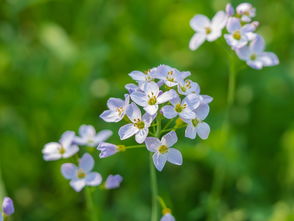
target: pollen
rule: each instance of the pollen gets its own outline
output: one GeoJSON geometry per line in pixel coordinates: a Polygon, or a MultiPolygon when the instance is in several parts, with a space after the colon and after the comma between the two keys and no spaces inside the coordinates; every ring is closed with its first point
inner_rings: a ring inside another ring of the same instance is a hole
{"type": "Polygon", "coordinates": [[[181,113],[186,107],[186,104],[182,105],[180,104],[176,104],[175,106],[175,110],[177,113],[181,113]]]}
{"type": "Polygon", "coordinates": [[[250,60],[254,61],[255,59],[256,61],[257,55],[256,54],[252,54],[250,57],[250,60]]]}
{"type": "Polygon", "coordinates": [[[134,126],[138,128],[139,129],[144,129],[145,128],[145,124],[144,121],[138,120],[134,123],[134,126]]]}
{"type": "Polygon", "coordinates": [[[158,149],[158,151],[162,154],[163,154],[167,152],[168,152],[168,147],[164,145],[161,145],[158,149]]]}
{"type": "Polygon", "coordinates": [[[206,27],[205,30],[206,34],[210,34],[212,31],[210,27],[206,27]]]}
{"type": "Polygon", "coordinates": [[[62,145],[58,150],[61,155],[65,154],[66,151],[64,147],[62,145]]]}
{"type": "Polygon", "coordinates": [[[86,177],[86,174],[81,168],[77,170],[77,177],[80,179],[82,179],[86,177]]]}
{"type": "Polygon", "coordinates": [[[154,96],[150,98],[148,102],[149,105],[155,105],[157,102],[157,100],[155,96],[154,96]]]}
{"type": "Polygon", "coordinates": [[[198,119],[193,119],[192,122],[193,126],[196,127],[198,125],[199,121],[198,119]]]}
{"type": "Polygon", "coordinates": [[[233,34],[233,38],[237,40],[240,40],[241,39],[241,35],[240,31],[235,31],[233,34]]]}

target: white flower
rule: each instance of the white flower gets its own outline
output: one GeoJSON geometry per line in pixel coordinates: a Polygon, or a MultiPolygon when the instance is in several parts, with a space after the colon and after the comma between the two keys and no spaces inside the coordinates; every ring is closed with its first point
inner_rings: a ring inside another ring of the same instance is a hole
{"type": "Polygon", "coordinates": [[[183,80],[178,83],[178,93],[182,95],[187,95],[193,93],[199,94],[200,90],[200,89],[199,85],[195,82],[192,81],[188,79],[187,80],[183,80]]]}
{"type": "Polygon", "coordinates": [[[191,73],[189,72],[181,72],[176,69],[171,67],[167,65],[160,65],[159,67],[158,65],[155,75],[156,78],[162,80],[168,87],[172,87],[176,86],[179,82],[180,81],[184,80],[187,77],[191,75],[191,73]]]}
{"type": "Polygon", "coordinates": [[[155,76],[154,77],[156,70],[156,68],[153,68],[145,72],[137,71],[132,71],[129,75],[130,77],[139,83],[144,83],[153,81],[155,76]]]}
{"type": "Polygon", "coordinates": [[[161,94],[158,85],[154,82],[150,82],[152,83],[146,83],[144,87],[144,91],[138,91],[134,92],[130,95],[132,100],[137,104],[143,107],[145,111],[151,115],[155,115],[158,110],[158,105],[166,102],[172,99],[176,93],[174,90],[170,90],[161,94]]]}
{"type": "Polygon", "coordinates": [[[182,165],[182,156],[180,151],[174,148],[169,148],[172,146],[177,142],[177,136],[175,132],[171,131],[162,137],[161,141],[157,138],[151,137],[147,137],[145,143],[147,148],[150,152],[154,152],[153,159],[155,167],[161,172],[166,162],[167,161],[168,161],[173,164],[178,165],[182,165]]]}
{"type": "Polygon", "coordinates": [[[278,58],[274,53],[270,52],[264,52],[264,49],[265,45],[264,40],[260,35],[256,35],[255,39],[251,42],[249,46],[245,46],[236,50],[237,54],[241,60],[244,60],[251,67],[255,69],[261,69],[266,66],[272,66],[277,65],[279,64],[279,60],[278,58]]]}
{"type": "Polygon", "coordinates": [[[233,18],[229,18],[227,25],[227,29],[230,34],[225,34],[224,36],[228,44],[234,49],[239,48],[245,46],[248,42],[249,39],[247,35],[252,32],[255,31],[256,27],[254,24],[248,24],[243,26],[242,27],[239,19],[232,17],[233,18]]]}
{"type": "Polygon", "coordinates": [[[68,158],[70,157],[79,151],[79,147],[78,146],[73,144],[73,140],[75,136],[75,133],[72,131],[67,131],[65,132],[64,132],[59,142],[51,142],[45,145],[42,151],[44,159],[45,160],[47,161],[56,160],[63,158],[68,158]]]}
{"type": "Polygon", "coordinates": [[[148,134],[149,130],[149,128],[153,120],[156,115],[152,116],[147,113],[144,114],[142,118],[141,113],[141,112],[137,105],[133,103],[131,103],[128,107],[126,113],[128,117],[132,123],[122,126],[119,130],[119,135],[121,140],[124,140],[131,137],[131,136],[135,135],[135,141],[139,143],[143,143],[145,140],[148,134]]]}
{"type": "Polygon", "coordinates": [[[219,11],[213,18],[211,22],[206,16],[202,15],[197,15],[192,18],[190,22],[190,25],[196,32],[190,41],[190,42],[189,46],[191,50],[195,50],[206,40],[210,42],[215,40],[221,36],[222,32],[222,30],[226,24],[227,20],[227,16],[225,12],[221,11],[219,11]]]}
{"type": "Polygon", "coordinates": [[[207,139],[209,135],[210,131],[210,128],[208,124],[204,122],[202,122],[202,120],[198,118],[195,118],[191,120],[184,120],[188,125],[185,131],[185,136],[191,139],[195,139],[197,134],[198,134],[201,139],[207,139]]]}
{"type": "Polygon", "coordinates": [[[195,101],[195,102],[190,99],[191,96],[194,96],[194,94],[191,94],[189,95],[181,101],[180,97],[178,95],[173,99],[169,102],[173,105],[167,105],[163,107],[162,108],[161,110],[163,114],[167,119],[171,119],[177,116],[181,117],[183,119],[191,119],[195,118],[195,114],[193,111],[193,107],[196,107],[198,101],[195,101]],[[194,102],[193,104],[191,103],[194,102]]]}
{"type": "Polygon", "coordinates": [[[125,95],[125,100],[124,100],[117,98],[111,98],[107,101],[107,105],[109,109],[109,110],[104,111],[100,116],[104,121],[109,122],[118,122],[125,116],[125,112],[127,107],[129,104],[129,95],[125,95]]]}
{"type": "Polygon", "coordinates": [[[242,3],[238,5],[236,9],[237,13],[237,16],[240,17],[241,21],[246,22],[250,22],[253,17],[255,17],[256,11],[255,7],[254,9],[253,6],[249,3],[242,3]]]}
{"type": "Polygon", "coordinates": [[[70,184],[74,190],[78,192],[82,190],[84,186],[97,186],[102,183],[102,178],[100,174],[96,172],[91,172],[94,166],[94,160],[90,154],[86,153],[85,153],[79,161],[79,165],[78,167],[71,163],[66,163],[62,165],[61,170],[62,173],[65,178],[71,180],[70,184]]]}
{"type": "Polygon", "coordinates": [[[79,145],[85,145],[93,147],[98,145],[99,143],[103,142],[109,138],[112,135],[112,131],[110,130],[103,130],[96,134],[96,132],[95,128],[91,125],[81,125],[79,129],[79,135],[81,136],[76,136],[74,139],[74,143],[78,144],[79,145]]]}

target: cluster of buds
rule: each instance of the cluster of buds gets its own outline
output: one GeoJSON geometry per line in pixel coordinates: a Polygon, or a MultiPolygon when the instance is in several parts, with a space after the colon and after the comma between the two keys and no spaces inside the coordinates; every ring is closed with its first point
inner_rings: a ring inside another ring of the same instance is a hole
{"type": "Polygon", "coordinates": [[[242,3],[237,6],[235,10],[231,4],[227,4],[226,8],[226,12],[220,11],[215,15],[211,21],[205,15],[197,15],[192,18],[189,25],[196,31],[190,42],[190,49],[195,50],[206,40],[211,42],[222,36],[222,31],[225,26],[228,33],[224,34],[224,37],[227,43],[236,53],[240,59],[246,61],[247,65],[255,69],[261,69],[266,66],[273,66],[279,64],[279,59],[274,53],[265,51],[265,42],[262,36],[256,33],[255,32],[260,23],[256,21],[252,21],[256,13],[256,9],[249,3],[242,3]]]}

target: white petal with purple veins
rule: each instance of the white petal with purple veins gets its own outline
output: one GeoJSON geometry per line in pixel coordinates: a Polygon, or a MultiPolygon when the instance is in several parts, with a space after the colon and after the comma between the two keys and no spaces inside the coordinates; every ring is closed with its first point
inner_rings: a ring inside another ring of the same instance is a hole
{"type": "Polygon", "coordinates": [[[161,143],[159,139],[154,137],[147,137],[145,140],[146,147],[149,151],[153,152],[156,152],[159,146],[161,146],[161,143]]]}
{"type": "Polygon", "coordinates": [[[170,148],[168,151],[167,156],[168,154],[167,161],[168,161],[173,164],[178,165],[182,165],[183,161],[182,155],[180,151],[174,148],[170,148]]]}
{"type": "Polygon", "coordinates": [[[175,131],[172,131],[166,134],[162,137],[161,142],[162,144],[168,146],[166,147],[170,147],[174,145],[178,140],[177,135],[175,131]]]}
{"type": "Polygon", "coordinates": [[[123,140],[127,139],[135,134],[140,130],[132,124],[128,124],[126,125],[125,125],[121,127],[120,128],[118,133],[120,137],[121,140],[123,140]]]}

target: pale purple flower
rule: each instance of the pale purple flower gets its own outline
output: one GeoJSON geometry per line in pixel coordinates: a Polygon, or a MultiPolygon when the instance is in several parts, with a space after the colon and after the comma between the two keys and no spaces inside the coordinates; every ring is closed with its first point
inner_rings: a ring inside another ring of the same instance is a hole
{"type": "Polygon", "coordinates": [[[102,178],[100,174],[97,172],[91,172],[94,166],[94,160],[90,154],[86,153],[85,153],[79,161],[79,165],[78,167],[75,165],[71,163],[66,163],[62,165],[61,170],[62,173],[65,178],[70,180],[70,184],[73,189],[77,192],[79,192],[86,186],[97,186],[102,183],[102,178]]]}
{"type": "Polygon", "coordinates": [[[202,120],[204,120],[207,116],[208,115],[210,110],[209,105],[210,102],[212,102],[213,98],[207,95],[190,95],[190,102],[196,104],[195,106],[194,104],[193,110],[198,118],[202,120]]]}
{"type": "Polygon", "coordinates": [[[187,137],[191,139],[195,139],[197,134],[202,139],[207,139],[209,135],[210,131],[210,128],[208,124],[204,122],[199,118],[195,118],[191,120],[184,119],[184,121],[188,124],[185,131],[185,137],[187,137]]]}
{"type": "Polygon", "coordinates": [[[211,22],[206,16],[202,15],[197,15],[192,18],[190,22],[190,25],[196,32],[190,41],[190,42],[189,46],[191,50],[195,50],[206,40],[210,42],[215,40],[221,36],[222,32],[222,30],[226,24],[227,20],[227,16],[225,12],[221,11],[219,11],[213,18],[211,22]]]}
{"type": "Polygon", "coordinates": [[[101,151],[99,155],[100,158],[105,158],[111,156],[115,154],[121,150],[120,146],[114,144],[103,142],[99,144],[97,148],[100,152],[101,151]]]}
{"type": "Polygon", "coordinates": [[[176,92],[172,89],[161,94],[158,85],[154,82],[150,82],[152,83],[146,83],[144,87],[144,91],[140,91],[134,92],[130,95],[132,100],[137,104],[143,107],[145,111],[151,115],[153,115],[157,113],[158,109],[158,105],[166,102],[172,99],[176,93],[176,92]]]}
{"type": "Polygon", "coordinates": [[[226,6],[226,12],[227,16],[231,17],[232,16],[235,14],[235,11],[231,3],[228,3],[226,6]]]}
{"type": "MultiPolygon", "coordinates": [[[[2,204],[2,210],[4,214],[8,216],[12,215],[15,211],[13,201],[11,198],[7,197],[5,197],[2,204]]],[[[0,215],[1,217],[1,213],[0,215]]]]}
{"type": "Polygon", "coordinates": [[[156,70],[156,68],[153,68],[145,72],[137,71],[132,71],[129,75],[131,78],[139,83],[144,83],[153,81],[155,76],[156,70]]]}
{"type": "Polygon", "coordinates": [[[145,141],[146,146],[147,148],[150,152],[154,152],[153,156],[153,160],[154,164],[157,169],[157,170],[162,171],[163,168],[166,162],[167,161],[168,161],[173,164],[178,165],[182,165],[182,156],[180,151],[174,148],[170,148],[177,142],[178,139],[176,134],[173,130],[165,135],[159,140],[158,138],[152,137],[147,137],[145,141]]]}
{"type": "Polygon", "coordinates": [[[126,83],[125,87],[128,91],[130,94],[136,91],[137,91],[141,90],[139,86],[135,84],[131,83],[127,84],[126,83]]]}
{"type": "Polygon", "coordinates": [[[190,98],[191,96],[195,97],[194,96],[193,94],[190,94],[181,101],[180,97],[178,95],[173,99],[169,102],[173,105],[167,105],[163,107],[162,108],[161,110],[163,114],[167,119],[171,119],[177,116],[178,116],[183,119],[191,119],[195,118],[195,112],[194,114],[193,109],[194,105],[196,108],[198,100],[192,101],[190,98]]]}
{"type": "Polygon", "coordinates": [[[187,95],[193,93],[199,94],[198,93],[200,92],[200,88],[198,84],[195,82],[192,81],[188,79],[187,80],[183,80],[178,83],[178,93],[182,95],[187,95]]]}
{"type": "Polygon", "coordinates": [[[224,36],[228,44],[234,49],[239,48],[244,46],[248,43],[249,39],[247,35],[252,32],[255,31],[256,27],[255,23],[251,24],[247,24],[243,26],[241,26],[240,20],[234,17],[228,19],[227,28],[229,34],[225,34],[224,36]]]}
{"type": "Polygon", "coordinates": [[[108,189],[113,189],[118,188],[123,180],[122,176],[118,175],[109,175],[106,180],[105,183],[105,188],[108,189]]]}
{"type": "Polygon", "coordinates": [[[249,3],[242,3],[238,5],[236,9],[237,13],[237,16],[240,17],[241,21],[246,22],[250,22],[253,17],[255,17],[256,11],[255,7],[254,9],[253,6],[249,3]]]}
{"type": "Polygon", "coordinates": [[[174,217],[174,215],[173,217],[171,213],[167,213],[165,214],[164,214],[160,220],[161,221],[176,221],[174,217]]]}
{"type": "Polygon", "coordinates": [[[245,46],[236,50],[237,54],[241,60],[244,60],[251,67],[255,69],[262,69],[263,67],[270,66],[274,66],[279,64],[279,60],[277,56],[274,53],[270,52],[264,52],[265,43],[263,38],[259,35],[256,35],[256,38],[251,42],[249,46],[245,46]]]}
{"type": "Polygon", "coordinates": [[[177,85],[178,85],[179,81],[182,81],[187,77],[191,75],[191,73],[187,71],[181,72],[178,70],[167,65],[161,65],[157,67],[157,70],[155,76],[156,78],[161,80],[162,81],[169,87],[173,87],[177,85]]]}
{"type": "Polygon", "coordinates": [[[131,103],[128,107],[126,111],[126,113],[128,117],[132,123],[125,125],[120,128],[118,134],[119,132],[120,139],[123,140],[127,139],[134,135],[135,135],[135,141],[139,143],[143,143],[145,140],[148,134],[149,130],[149,128],[152,122],[156,115],[151,115],[147,113],[146,113],[142,116],[140,110],[135,103],[131,103]]]}
{"type": "Polygon", "coordinates": [[[112,131],[110,130],[103,130],[99,132],[96,135],[96,131],[95,128],[91,125],[81,125],[79,129],[79,135],[81,136],[76,136],[74,139],[74,143],[78,144],[79,145],[85,145],[93,147],[98,145],[99,143],[103,142],[109,138],[112,134],[112,131]]]}
{"type": "Polygon", "coordinates": [[[79,151],[79,147],[77,145],[73,144],[74,136],[75,138],[75,133],[72,131],[68,131],[64,132],[59,142],[51,142],[45,145],[42,151],[44,160],[48,161],[57,160],[63,158],[68,158],[70,157],[79,151]]]}
{"type": "Polygon", "coordinates": [[[109,110],[104,111],[100,116],[104,121],[109,122],[119,122],[125,115],[126,108],[128,107],[129,103],[130,100],[129,95],[125,95],[125,100],[124,100],[117,98],[111,98],[107,101],[107,105],[109,109],[109,110]]]}

